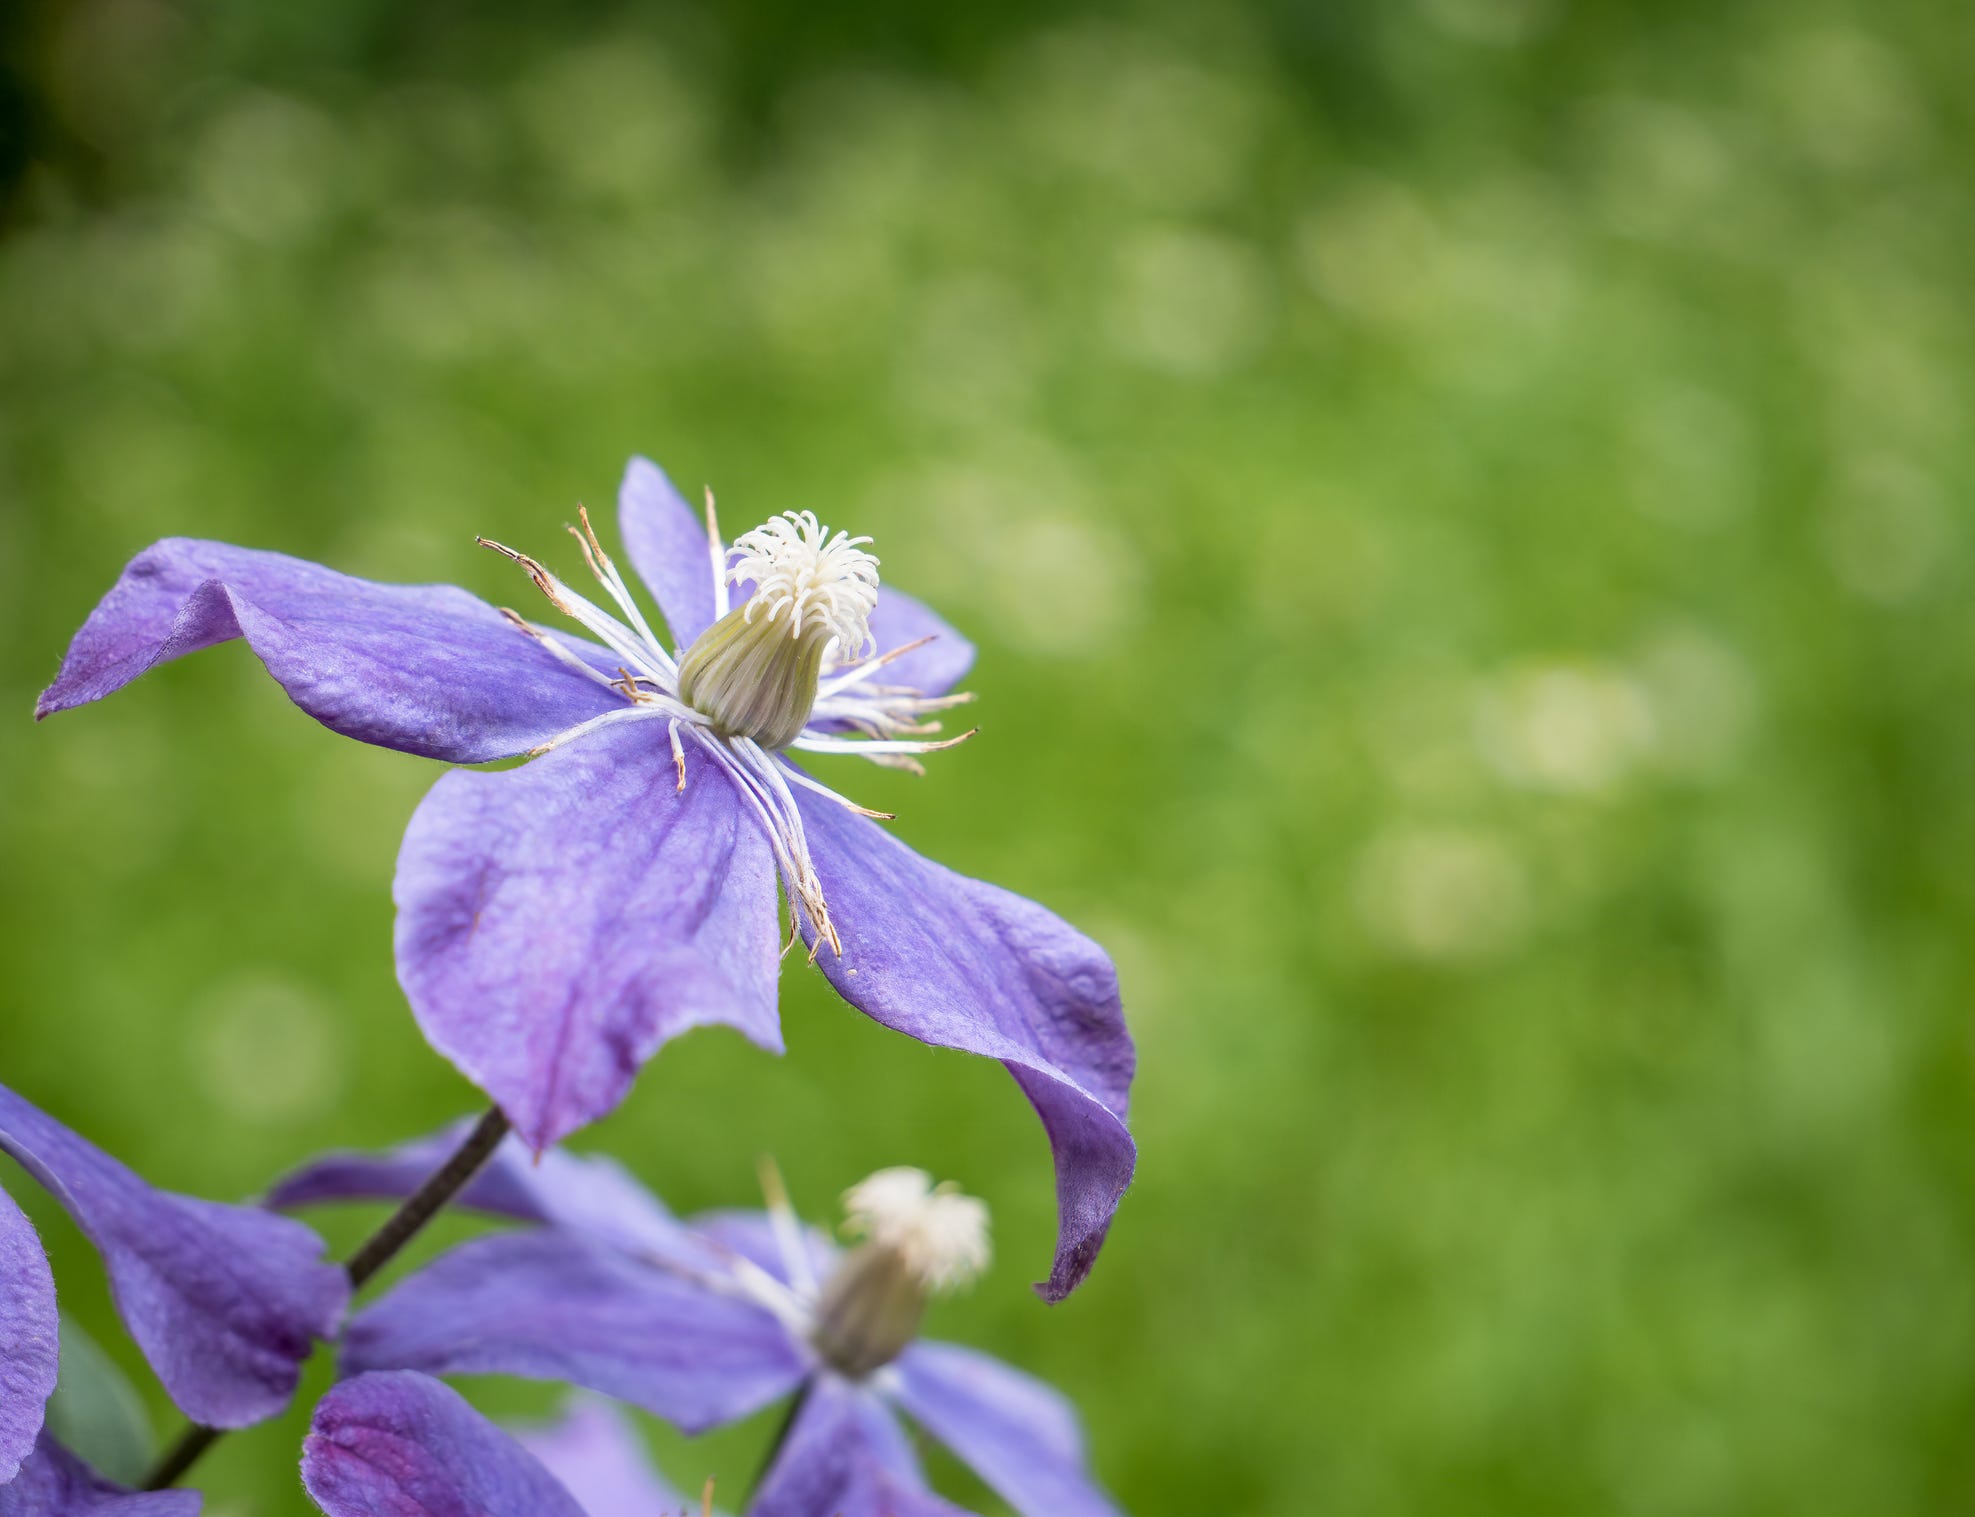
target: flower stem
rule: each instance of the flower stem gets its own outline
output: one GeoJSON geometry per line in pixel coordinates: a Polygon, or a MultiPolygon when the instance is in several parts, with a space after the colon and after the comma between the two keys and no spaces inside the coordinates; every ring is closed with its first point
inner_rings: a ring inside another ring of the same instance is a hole
{"type": "MultiPolygon", "coordinates": [[[[343,1265],[353,1290],[361,1288],[395,1257],[480,1170],[509,1131],[509,1122],[498,1107],[492,1107],[453,1153],[343,1265]]],[[[151,1492],[172,1487],[225,1431],[195,1424],[187,1429],[151,1472],[143,1488],[151,1492]]]]}

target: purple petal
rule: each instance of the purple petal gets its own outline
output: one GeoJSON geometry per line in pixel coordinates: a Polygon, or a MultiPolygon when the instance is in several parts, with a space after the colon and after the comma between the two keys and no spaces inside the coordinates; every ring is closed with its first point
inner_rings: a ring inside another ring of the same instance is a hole
{"type": "MultiPolygon", "coordinates": [[[[689,1230],[614,1158],[599,1154],[577,1154],[558,1147],[536,1155],[518,1139],[509,1136],[486,1165],[448,1205],[515,1220],[587,1233],[629,1252],[670,1257],[699,1252],[689,1230]]],[[[382,1153],[336,1152],[321,1156],[277,1181],[263,1203],[282,1211],[327,1201],[398,1201],[410,1196],[456,1151],[473,1124],[469,1119],[434,1135],[382,1153]]]]}
{"type": "Polygon", "coordinates": [[[585,1395],[574,1399],[562,1421],[549,1427],[515,1430],[515,1436],[578,1500],[588,1517],[663,1517],[669,1513],[687,1513],[687,1504],[656,1472],[646,1446],[626,1416],[613,1403],[585,1395]]]}
{"type": "Polygon", "coordinates": [[[449,772],[432,790],[412,818],[398,861],[396,949],[400,980],[429,1041],[500,1105],[526,1144],[541,1150],[618,1105],[641,1066],[665,1041],[697,1025],[730,1024],[771,1052],[782,1048],[776,1008],[778,884],[770,848],[727,777],[696,751],[687,752],[687,789],[679,794],[664,721],[601,729],[513,772],[449,772]]]}
{"type": "Polygon", "coordinates": [[[483,602],[457,587],[390,585],[361,580],[285,555],[190,539],[166,539],[137,556],[76,634],[55,683],[39,698],[37,718],[100,699],[165,661],[242,636],[297,705],[333,730],[365,742],[451,762],[471,763],[523,753],[588,718],[623,704],[620,698],[565,666],[483,602]]]}
{"type": "Polygon", "coordinates": [[[54,1284],[48,1261],[31,1223],[5,1191],[0,1191],[0,1486],[13,1479],[33,1449],[42,1428],[46,1402],[53,1391],[59,1369],[58,1320],[54,1284]]]}
{"type": "Polygon", "coordinates": [[[334,1387],[318,1405],[302,1449],[301,1474],[308,1493],[329,1517],[586,1517],[578,1502],[535,1457],[443,1383],[412,1373],[369,1374],[334,1387]]]}
{"type": "Polygon", "coordinates": [[[146,1493],[132,1492],[103,1479],[45,1435],[10,1484],[0,1485],[0,1517],[196,1517],[202,1504],[197,1492],[174,1490],[146,1493]]]}
{"type": "MultiPolygon", "coordinates": [[[[784,1284],[792,1283],[775,1230],[767,1214],[757,1211],[722,1209],[695,1214],[686,1224],[694,1234],[713,1243],[721,1250],[744,1257],[784,1284]]],[[[811,1259],[813,1273],[819,1280],[829,1274],[841,1253],[825,1231],[802,1224],[801,1233],[811,1259]]]]}
{"type": "Polygon", "coordinates": [[[619,530],[634,568],[657,601],[679,649],[688,647],[714,620],[713,565],[702,515],[689,505],[662,470],[646,458],[635,457],[629,462],[619,492],[619,530]]]}
{"type": "Polygon", "coordinates": [[[1059,1392],[986,1355],[955,1346],[920,1341],[896,1362],[900,1377],[899,1404],[925,1428],[972,1467],[985,1482],[1024,1517],[1119,1517],[1119,1510],[1088,1476],[1081,1432],[1074,1410],[1059,1392]]]}
{"type": "Polygon", "coordinates": [[[956,686],[974,664],[975,647],[921,601],[887,585],[880,588],[878,601],[869,622],[878,654],[930,636],[935,640],[888,665],[878,678],[881,683],[913,687],[927,695],[942,695],[956,686]]]}
{"type": "Polygon", "coordinates": [[[354,1319],[345,1335],[344,1371],[406,1368],[434,1374],[491,1373],[569,1382],[636,1404],[692,1433],[744,1416],[788,1391],[805,1372],[805,1358],[778,1321],[750,1303],[711,1292],[672,1273],[575,1234],[546,1232],[497,1235],[465,1244],[409,1278],[354,1319]]]}
{"type": "Polygon", "coordinates": [[[748,1512],[748,1517],[968,1517],[963,1511],[925,1490],[922,1482],[899,1466],[898,1451],[905,1443],[893,1417],[869,1390],[853,1386],[833,1376],[821,1376],[808,1387],[795,1421],[748,1512]]]}
{"type": "Polygon", "coordinates": [[[57,1199],[94,1243],[105,1262],[121,1316],[175,1403],[192,1419],[221,1429],[242,1427],[275,1415],[286,1406],[315,1340],[332,1335],[348,1298],[348,1283],[340,1267],[321,1262],[323,1242],[306,1226],[255,1208],[228,1206],[160,1191],[14,1094],[0,1086],[0,1150],[9,1153],[57,1199]]]}
{"type": "Polygon", "coordinates": [[[826,949],[816,961],[844,998],[886,1026],[936,1046],[962,1049],[1002,1060],[1042,1117],[1056,1161],[1060,1234],[1050,1279],[1037,1288],[1048,1301],[1060,1300],[1087,1275],[1134,1169],[1136,1149],[1124,1122],[1136,1055],[1124,1023],[1114,968],[1100,947],[1038,905],[994,886],[969,879],[920,857],[875,823],[805,794],[801,802],[809,843],[844,950],[841,959],[826,949]]]}

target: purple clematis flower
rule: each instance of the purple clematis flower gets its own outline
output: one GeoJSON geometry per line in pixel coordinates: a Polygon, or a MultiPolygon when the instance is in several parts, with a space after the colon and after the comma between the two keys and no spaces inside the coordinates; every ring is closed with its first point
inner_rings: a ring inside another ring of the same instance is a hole
{"type": "Polygon", "coordinates": [[[202,1505],[198,1493],[187,1491],[133,1492],[105,1480],[45,1435],[11,1482],[0,1486],[0,1517],[196,1517],[202,1505]]]}
{"type": "Polygon", "coordinates": [[[872,1018],[921,1041],[1000,1059],[1039,1112],[1055,1154],[1061,1229],[1044,1296],[1059,1300],[1087,1274],[1135,1166],[1125,1119],[1134,1061],[1111,962],[1097,945],[1036,904],[925,861],[792,761],[791,753],[849,754],[897,766],[958,740],[932,736],[973,651],[924,606],[885,587],[863,543],[791,513],[722,546],[709,501],[705,528],[654,464],[634,459],[620,491],[621,532],[670,629],[670,644],[655,631],[585,519],[577,539],[614,612],[585,599],[528,556],[500,547],[588,637],[536,625],[451,587],[376,585],[281,555],[175,538],[142,552],[84,624],[36,711],[41,717],[104,697],[162,661],[243,636],[296,703],[336,732],[457,765],[532,754],[519,770],[447,773],[415,813],[398,860],[396,950],[400,980],[427,1039],[489,1094],[533,1147],[544,1148],[614,1107],[657,1047],[692,1026],[723,1023],[779,1053],[777,897],[835,989],[872,1018]]]}
{"type": "MultiPolygon", "coordinates": [[[[603,1231],[589,1224],[597,1198],[622,1194],[623,1171],[569,1154],[544,1156],[559,1167],[552,1186],[569,1197],[557,1217],[521,1187],[525,1154],[498,1155],[486,1188],[468,1201],[544,1226],[475,1240],[443,1256],[354,1318],[344,1338],[343,1372],[501,1373],[565,1381],[641,1406],[693,1433],[737,1419],[794,1392],[803,1398],[789,1435],[750,1512],[756,1517],[878,1517],[955,1511],[928,1490],[896,1413],[904,1413],[966,1461],[1024,1517],[1116,1517],[1117,1509],[1089,1476],[1075,1414],[1057,1392],[969,1348],[917,1341],[915,1335],[929,1296],[967,1281],[987,1261],[985,1208],[914,1170],[883,1171],[846,1195],[852,1226],[865,1240],[846,1255],[800,1223],[777,1194],[768,1213],[719,1212],[681,1223],[648,1193],[603,1231]]],[[[405,1177],[403,1160],[389,1154],[368,1162],[346,1155],[292,1177],[281,1189],[289,1200],[397,1194],[405,1177]]]]}
{"type": "MultiPolygon", "coordinates": [[[[311,1229],[258,1208],[224,1205],[160,1191],[6,1088],[0,1086],[0,1146],[59,1201],[102,1255],[122,1319],[174,1402],[195,1422],[235,1429],[275,1416],[287,1405],[315,1341],[333,1336],[349,1297],[344,1271],[322,1260],[323,1243],[311,1229]]],[[[38,1242],[11,1201],[0,1195],[0,1390],[0,1477],[25,1436],[30,1446],[50,1390],[55,1321],[52,1283],[38,1242]]]]}
{"type": "MultiPolygon", "coordinates": [[[[599,1401],[580,1401],[559,1425],[508,1435],[441,1382],[414,1371],[365,1374],[337,1385],[319,1403],[303,1448],[302,1471],[305,1488],[329,1517],[688,1517],[688,1505],[654,1472],[645,1449],[613,1406],[599,1401]]],[[[700,1516],[711,1517],[710,1490],[700,1516]]]]}

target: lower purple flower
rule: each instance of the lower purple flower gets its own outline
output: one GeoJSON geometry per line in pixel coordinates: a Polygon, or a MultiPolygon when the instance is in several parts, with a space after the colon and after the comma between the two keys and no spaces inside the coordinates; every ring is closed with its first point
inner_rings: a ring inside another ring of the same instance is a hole
{"type": "Polygon", "coordinates": [[[0,1487],[13,1479],[34,1448],[43,1426],[45,1405],[54,1388],[59,1367],[58,1318],[54,1285],[48,1262],[30,1222],[5,1192],[0,1190],[0,1487]]]}
{"type": "MultiPolygon", "coordinates": [[[[94,1244],[104,1260],[121,1317],[174,1402],[192,1419],[217,1428],[238,1428],[275,1416],[288,1404],[314,1343],[333,1336],[349,1297],[344,1271],[322,1259],[323,1243],[310,1228],[258,1208],[224,1205],[158,1190],[5,1087],[0,1087],[0,1147],[51,1193],[94,1244]]],[[[0,1289],[29,1301],[46,1266],[34,1240],[15,1238],[15,1248],[0,1250],[0,1289]]],[[[29,1340],[48,1323],[29,1316],[29,1340]]],[[[0,1339],[5,1337],[7,1309],[0,1306],[0,1339]]],[[[5,1436],[9,1415],[0,1408],[0,1437],[5,1436]]]]}
{"type": "MultiPolygon", "coordinates": [[[[691,1432],[722,1425],[792,1393],[803,1397],[792,1430],[751,1511],[761,1517],[950,1517],[954,1510],[929,1490],[897,1417],[901,1412],[963,1459],[1023,1517],[1117,1517],[1117,1509],[1089,1475],[1076,1413],[1058,1393],[1004,1364],[971,1349],[917,1340],[918,1319],[930,1295],[980,1269],[986,1259],[985,1208],[911,1170],[877,1174],[846,1197],[865,1242],[843,1255],[779,1204],[766,1213],[722,1212],[695,1219],[648,1249],[567,1221],[474,1240],[444,1255],[353,1318],[344,1340],[344,1373],[407,1369],[433,1375],[492,1373],[565,1381],[641,1406],[691,1432]]],[[[371,1176],[388,1183],[394,1168],[380,1160],[371,1176]]],[[[350,1195],[351,1160],[335,1160],[350,1195]]],[[[564,1173],[588,1162],[564,1155],[564,1173]]],[[[306,1171],[289,1186],[308,1191],[306,1171]]]]}
{"type": "Polygon", "coordinates": [[[633,459],[620,492],[620,529],[672,635],[658,633],[584,519],[581,548],[614,612],[585,599],[531,558],[502,548],[588,637],[534,624],[452,587],[374,584],[278,554],[171,538],[140,553],[79,631],[36,712],[42,717],[102,698],[164,661],[241,637],[298,705],[339,734],[459,765],[528,754],[521,769],[445,774],[413,817],[398,861],[395,944],[400,979],[426,1037],[497,1102],[526,1142],[541,1150],[612,1109],[662,1043],[695,1025],[729,1025],[771,1052],[782,1048],[777,1006],[779,902],[842,998],[884,1025],[923,1042],[999,1059],[1040,1114],[1055,1159],[1060,1227],[1044,1297],[1064,1297],[1089,1271],[1136,1164],[1125,1115],[1136,1061],[1111,962],[1099,946],[1038,905],[924,860],[795,762],[794,754],[852,754],[899,767],[959,740],[932,737],[973,651],[926,607],[878,583],[876,558],[808,516],[777,518],[726,546],[650,463],[633,459]]]}
{"type": "Polygon", "coordinates": [[[577,1500],[539,1461],[445,1385],[421,1375],[402,1372],[363,1375],[335,1387],[318,1406],[303,1446],[301,1472],[307,1492],[329,1517],[587,1517],[577,1500]]]}
{"type": "Polygon", "coordinates": [[[187,1491],[133,1492],[103,1479],[45,1435],[11,1482],[0,1486],[0,1517],[196,1517],[202,1505],[198,1493],[187,1491]]]}

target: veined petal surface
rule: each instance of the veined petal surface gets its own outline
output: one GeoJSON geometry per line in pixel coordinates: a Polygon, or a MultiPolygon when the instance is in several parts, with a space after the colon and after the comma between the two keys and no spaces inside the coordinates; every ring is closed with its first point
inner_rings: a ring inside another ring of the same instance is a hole
{"type": "Polygon", "coordinates": [[[644,1062],[668,1039],[699,1025],[729,1025],[770,1051],[782,1051],[775,992],[778,972],[777,877],[768,841],[727,778],[695,749],[686,750],[686,789],[681,793],[662,718],[594,731],[514,771],[447,773],[420,804],[403,841],[394,889],[398,975],[426,1038],[500,1105],[527,1145],[542,1150],[618,1105],[644,1062]]]}
{"type": "Polygon", "coordinates": [[[574,1496],[528,1451],[443,1383],[411,1372],[363,1375],[334,1387],[318,1405],[302,1449],[301,1473],[307,1492],[329,1517],[587,1517],[574,1496]]]}
{"type": "MultiPolygon", "coordinates": [[[[676,1255],[700,1251],[688,1228],[614,1158],[601,1154],[580,1154],[558,1147],[538,1154],[510,1135],[449,1206],[538,1225],[569,1229],[613,1243],[628,1252],[649,1255],[676,1255]]],[[[277,1181],[263,1202],[281,1211],[331,1201],[398,1201],[410,1196],[456,1151],[474,1125],[470,1118],[436,1134],[381,1152],[338,1151],[321,1155],[277,1181]]]]}
{"type": "Polygon", "coordinates": [[[1125,1122],[1136,1052],[1125,1026],[1114,967],[1102,948],[1039,905],[995,886],[969,879],[921,857],[875,823],[805,793],[800,799],[811,850],[845,949],[841,957],[825,948],[816,962],[847,1001],[885,1025],[934,1046],[961,1049],[1001,1060],[1036,1108],[1048,1135],[1058,1172],[1059,1238],[1051,1275],[1037,1290],[1052,1302],[1065,1296],[1088,1274],[1135,1167],[1136,1149],[1125,1122]]]}
{"type": "Polygon", "coordinates": [[[177,537],[161,541],[139,554],[77,632],[56,679],[37,702],[37,718],[103,698],[160,663],[239,637],[244,638],[297,705],[331,729],[364,742],[456,763],[472,763],[524,753],[583,721],[622,704],[621,698],[562,663],[484,602],[456,586],[376,584],[281,554],[177,537]]]}
{"type": "Polygon", "coordinates": [[[28,1218],[5,1191],[0,1191],[0,1486],[14,1479],[41,1434],[47,1400],[54,1390],[59,1368],[59,1322],[53,1278],[46,1255],[28,1218]]]}
{"type": "Polygon", "coordinates": [[[219,1428],[240,1428],[275,1415],[286,1406],[317,1339],[332,1337],[350,1293],[343,1270],[322,1260],[323,1241],[304,1225],[257,1208],[226,1205],[160,1191],[6,1088],[0,1086],[0,1150],[11,1155],[62,1204],[103,1256],[122,1318],[174,1402],[192,1419],[219,1428]]]}
{"type": "Polygon", "coordinates": [[[932,1494],[898,1456],[905,1440],[890,1413],[872,1392],[830,1375],[822,1375],[810,1384],[792,1427],[748,1512],[748,1517],[970,1517],[966,1512],[932,1494]]]}
{"type": "Polygon", "coordinates": [[[985,1354],[955,1345],[921,1342],[910,1347],[897,1363],[900,1385],[897,1404],[963,1460],[1023,1517],[1122,1517],[1119,1510],[1090,1478],[1077,1416],[1066,1399],[1054,1389],[985,1354]]]}
{"type": "Polygon", "coordinates": [[[344,1338],[344,1372],[403,1368],[438,1374],[492,1373],[571,1383],[645,1408],[689,1432],[700,1432],[747,1414],[791,1390],[807,1370],[807,1360],[779,1321],[748,1301],[716,1294],[669,1271],[573,1233],[539,1232],[491,1236],[460,1246],[409,1278],[354,1318],[344,1338]]]}
{"type": "Polygon", "coordinates": [[[102,1478],[73,1455],[45,1435],[12,1482],[0,1486],[0,1517],[198,1517],[202,1498],[194,1491],[132,1492],[102,1478]]]}

